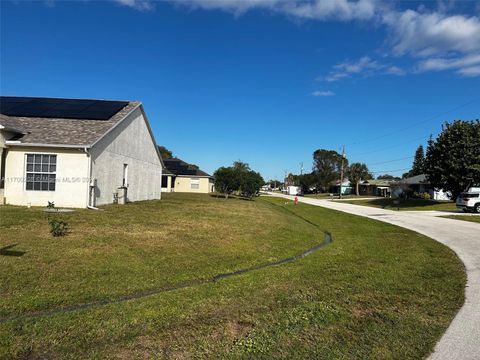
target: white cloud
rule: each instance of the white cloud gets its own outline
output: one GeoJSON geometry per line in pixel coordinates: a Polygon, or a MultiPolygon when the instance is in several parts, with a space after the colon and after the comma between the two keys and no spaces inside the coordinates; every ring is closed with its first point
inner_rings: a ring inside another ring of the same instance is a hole
{"type": "Polygon", "coordinates": [[[291,16],[307,19],[324,20],[336,19],[344,21],[355,20],[367,20],[373,18],[376,14],[376,1],[372,0],[360,0],[356,1],[340,0],[333,1],[331,0],[317,0],[313,1],[291,1],[285,2],[276,10],[291,16]]]}
{"type": "Polygon", "coordinates": [[[432,58],[419,62],[418,69],[420,71],[427,71],[431,70],[436,71],[450,69],[455,69],[473,66],[474,65],[480,65],[480,54],[474,54],[459,58],[432,58]]]}
{"type": "Polygon", "coordinates": [[[454,52],[467,53],[480,50],[480,19],[474,15],[470,17],[459,15],[455,15],[449,16],[440,12],[422,13],[412,10],[407,10],[403,12],[391,12],[384,14],[383,20],[392,34],[392,52],[397,55],[403,55],[408,54],[421,57],[424,57],[454,52]]]}
{"type": "Polygon", "coordinates": [[[406,73],[406,71],[402,69],[397,66],[390,66],[386,68],[384,73],[386,74],[395,75],[405,75],[406,73]]]}
{"type": "Polygon", "coordinates": [[[311,93],[312,96],[318,97],[322,97],[335,96],[335,93],[329,90],[325,91],[316,90],[311,93]]]}
{"type": "Polygon", "coordinates": [[[357,19],[362,20],[367,20],[371,18],[375,15],[377,0],[359,0],[355,1],[345,0],[246,0],[167,0],[180,6],[187,7],[193,9],[216,10],[220,10],[240,15],[255,9],[262,9],[296,18],[320,20],[335,19],[346,21],[357,19]]]}
{"type": "Polygon", "coordinates": [[[235,14],[236,15],[241,15],[250,10],[257,8],[270,9],[274,9],[281,0],[166,0],[172,3],[181,6],[196,10],[196,9],[209,10],[219,10],[235,14]]]}
{"type": "Polygon", "coordinates": [[[122,5],[130,7],[140,11],[150,11],[154,9],[155,7],[154,1],[150,0],[113,0],[116,2],[121,4],[122,5]]]}
{"type": "Polygon", "coordinates": [[[395,75],[404,75],[405,71],[396,66],[379,63],[378,61],[374,60],[367,56],[365,56],[354,62],[344,62],[333,66],[333,70],[323,79],[329,82],[341,80],[356,74],[364,76],[368,76],[384,74],[395,75]]]}
{"type": "Polygon", "coordinates": [[[471,77],[480,76],[480,66],[470,66],[472,67],[467,67],[459,69],[457,72],[458,73],[463,76],[467,77],[471,77]]]}
{"type": "MultiPolygon", "coordinates": [[[[441,70],[428,63],[424,63],[425,59],[434,62],[442,59],[448,62],[450,58],[460,59],[480,52],[480,19],[477,8],[470,16],[455,14],[455,2],[438,1],[436,10],[424,6],[403,10],[395,9],[395,3],[384,0],[164,0],[177,6],[193,10],[219,10],[239,16],[253,10],[263,10],[273,14],[280,14],[292,19],[319,21],[359,21],[383,27],[386,31],[387,54],[397,57],[409,57],[419,62],[415,67],[421,71],[441,70]]],[[[393,64],[383,64],[364,56],[356,63],[337,64],[324,79],[328,81],[337,81],[356,74],[372,75],[377,74],[404,75],[406,71],[393,64]]],[[[155,0],[113,0],[119,3],[143,11],[155,9],[155,0]]],[[[452,69],[465,76],[474,76],[476,68],[446,66],[444,70],[452,69]]]]}
{"type": "Polygon", "coordinates": [[[55,0],[44,0],[44,4],[48,7],[52,8],[56,6],[55,0]]]}
{"type": "Polygon", "coordinates": [[[476,54],[473,54],[462,57],[446,58],[432,58],[420,61],[417,65],[417,71],[420,72],[432,71],[455,70],[459,74],[463,76],[476,76],[480,75],[480,53],[476,54]]]}

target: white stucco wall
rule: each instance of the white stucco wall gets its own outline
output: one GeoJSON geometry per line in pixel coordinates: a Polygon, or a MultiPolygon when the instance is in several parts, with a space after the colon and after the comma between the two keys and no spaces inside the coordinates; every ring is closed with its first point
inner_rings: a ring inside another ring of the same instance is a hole
{"type": "Polygon", "coordinates": [[[161,178],[162,166],[156,148],[156,144],[150,135],[146,121],[141,110],[138,108],[94,146],[90,149],[92,164],[92,178],[95,178],[97,183],[95,191],[95,205],[113,203],[113,195],[122,184],[124,164],[128,164],[128,201],[134,201],[154,199],[161,199],[161,178]]]}
{"type": "Polygon", "coordinates": [[[6,158],[5,173],[5,182],[4,195],[6,204],[19,205],[46,206],[49,201],[53,201],[57,207],[85,207],[87,203],[88,175],[88,159],[85,152],[81,149],[75,149],[28,147],[9,146],[6,158]],[[57,155],[56,178],[56,186],[55,191],[42,191],[26,190],[25,178],[26,174],[26,154],[44,154],[57,155]]]}

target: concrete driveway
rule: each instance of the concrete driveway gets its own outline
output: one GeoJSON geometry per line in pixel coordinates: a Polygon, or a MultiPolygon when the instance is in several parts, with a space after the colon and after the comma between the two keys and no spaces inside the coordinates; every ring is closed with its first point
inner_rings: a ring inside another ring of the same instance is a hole
{"type": "MultiPolygon", "coordinates": [[[[451,360],[455,359],[468,360],[480,360],[480,224],[476,223],[439,217],[432,214],[419,211],[394,211],[327,200],[299,197],[300,202],[366,217],[389,223],[409,229],[425,235],[438,241],[448,246],[455,252],[465,265],[467,276],[467,283],[465,293],[465,302],[445,333],[437,344],[429,359],[451,360]]],[[[271,195],[292,200],[293,196],[269,193],[271,195]]]]}

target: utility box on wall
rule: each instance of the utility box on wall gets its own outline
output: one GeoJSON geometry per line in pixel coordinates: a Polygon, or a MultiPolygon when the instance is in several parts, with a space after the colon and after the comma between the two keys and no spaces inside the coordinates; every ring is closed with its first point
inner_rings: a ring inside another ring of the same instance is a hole
{"type": "Polygon", "coordinates": [[[127,187],[119,187],[117,192],[118,194],[118,204],[126,204],[127,202],[127,187]]]}

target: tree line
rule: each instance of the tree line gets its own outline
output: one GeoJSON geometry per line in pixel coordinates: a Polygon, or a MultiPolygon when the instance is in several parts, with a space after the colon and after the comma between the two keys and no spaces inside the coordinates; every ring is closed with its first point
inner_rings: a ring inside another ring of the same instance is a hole
{"type": "MultiPolygon", "coordinates": [[[[442,127],[441,133],[434,139],[430,137],[426,151],[421,144],[416,150],[411,170],[403,174],[402,179],[418,175],[425,174],[430,184],[435,188],[451,192],[454,198],[469,187],[480,183],[480,120],[467,121],[457,120],[451,123],[446,122],[442,127]]],[[[313,189],[317,192],[327,192],[334,183],[340,179],[342,168],[342,155],[333,150],[323,149],[313,151],[313,161],[312,172],[300,175],[290,174],[286,180],[289,184],[300,186],[305,194],[313,189]]],[[[370,171],[365,163],[357,162],[350,164],[347,158],[343,158],[343,165],[344,175],[355,188],[355,193],[359,195],[359,186],[362,181],[374,179],[374,175],[370,171]]],[[[401,178],[388,174],[378,175],[377,179],[396,181],[401,181],[401,178]]]]}

